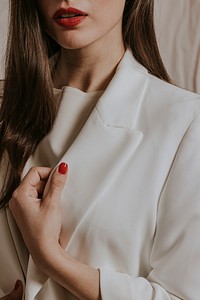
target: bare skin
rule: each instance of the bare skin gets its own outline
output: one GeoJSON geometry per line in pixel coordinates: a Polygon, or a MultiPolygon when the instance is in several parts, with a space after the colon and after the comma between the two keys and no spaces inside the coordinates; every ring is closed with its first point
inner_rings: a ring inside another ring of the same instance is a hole
{"type": "Polygon", "coordinates": [[[89,92],[100,90],[104,90],[112,78],[117,66],[125,51],[125,48],[122,35],[122,22],[125,0],[98,0],[100,1],[92,0],[79,1],[77,0],[60,1],[54,0],[38,0],[39,5],[45,26],[46,30],[49,34],[61,47],[61,52],[54,79],[56,88],[60,88],[66,84],[84,91],[89,92]],[[61,28],[52,20],[52,16],[59,7],[66,8],[71,6],[84,11],[87,15],[86,19],[76,28],[65,30],[61,28]],[[110,17],[112,12],[112,18],[110,17]]]}
{"type": "Polygon", "coordinates": [[[61,285],[72,293],[78,298],[84,300],[96,300],[101,299],[99,284],[99,271],[88,266],[71,257],[62,247],[59,240],[61,229],[61,216],[60,197],[64,186],[66,182],[67,176],[58,172],[58,168],[54,171],[50,179],[50,183],[44,195],[46,182],[50,175],[52,170],[48,168],[37,167],[30,170],[20,185],[15,191],[11,200],[10,199],[9,207],[16,221],[28,249],[37,267],[45,274],[61,285]],[[40,195],[43,195],[41,200],[40,195]]]}

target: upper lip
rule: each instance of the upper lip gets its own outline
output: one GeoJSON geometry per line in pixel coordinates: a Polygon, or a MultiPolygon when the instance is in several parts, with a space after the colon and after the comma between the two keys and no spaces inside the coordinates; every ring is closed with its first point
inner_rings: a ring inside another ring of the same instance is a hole
{"type": "Polygon", "coordinates": [[[88,15],[84,12],[72,7],[68,7],[70,8],[61,8],[57,10],[53,16],[54,19],[58,18],[65,15],[71,15],[84,16],[88,15]]]}

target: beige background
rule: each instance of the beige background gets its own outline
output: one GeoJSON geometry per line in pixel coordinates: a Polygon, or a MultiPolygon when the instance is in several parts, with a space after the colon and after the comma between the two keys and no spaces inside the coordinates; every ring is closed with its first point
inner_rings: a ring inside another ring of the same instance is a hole
{"type": "Polygon", "coordinates": [[[196,92],[200,93],[200,16],[200,0],[155,0],[155,20],[157,33],[161,54],[169,74],[176,84],[196,92]]]}
{"type": "MultiPolygon", "coordinates": [[[[168,72],[175,84],[190,90],[200,93],[200,33],[200,0],[155,0],[155,22],[157,35],[161,54],[168,72]]],[[[7,21],[8,0],[0,0],[0,78],[3,78],[3,61],[5,49],[7,21]]]]}
{"type": "Polygon", "coordinates": [[[3,73],[4,67],[4,56],[6,40],[7,31],[8,15],[8,6],[9,0],[0,0],[0,79],[4,78],[3,77],[4,71],[3,73]]]}

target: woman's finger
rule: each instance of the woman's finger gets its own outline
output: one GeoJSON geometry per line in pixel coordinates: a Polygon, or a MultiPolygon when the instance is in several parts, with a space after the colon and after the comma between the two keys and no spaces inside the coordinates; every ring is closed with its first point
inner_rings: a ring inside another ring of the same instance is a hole
{"type": "Polygon", "coordinates": [[[47,200],[52,199],[52,201],[54,201],[59,200],[63,189],[66,182],[68,170],[68,165],[65,163],[61,163],[53,172],[48,185],[46,194],[45,195],[45,199],[47,200]]]}
{"type": "Polygon", "coordinates": [[[43,195],[44,190],[47,183],[47,180],[41,180],[37,185],[35,188],[37,192],[38,195],[43,195]]]}
{"type": "Polygon", "coordinates": [[[32,187],[37,187],[41,181],[43,181],[47,180],[52,170],[52,168],[42,167],[32,167],[26,175],[22,181],[21,186],[25,185],[34,186],[32,187]]]}
{"type": "Polygon", "coordinates": [[[13,215],[16,208],[16,203],[18,207],[22,207],[27,201],[27,199],[35,198],[36,199],[40,199],[42,198],[46,182],[52,170],[51,168],[41,167],[32,167],[22,181],[18,188],[15,190],[9,202],[9,207],[13,213],[13,215]]]}

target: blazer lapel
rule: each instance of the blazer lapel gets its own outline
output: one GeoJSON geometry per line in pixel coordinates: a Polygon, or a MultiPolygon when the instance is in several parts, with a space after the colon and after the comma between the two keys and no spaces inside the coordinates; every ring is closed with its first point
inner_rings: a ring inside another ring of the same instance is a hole
{"type": "Polygon", "coordinates": [[[61,199],[63,216],[63,229],[61,239],[68,249],[78,229],[86,216],[99,200],[106,189],[110,187],[115,178],[120,172],[137,149],[142,139],[143,134],[138,126],[138,118],[148,82],[147,77],[143,75],[147,71],[134,61],[132,56],[128,50],[117,70],[116,74],[103,95],[100,99],[82,130],[70,148],[65,154],[60,161],[66,161],[69,165],[69,173],[68,180],[61,199]]]}
{"type": "MultiPolygon", "coordinates": [[[[126,165],[131,157],[137,150],[142,140],[143,134],[140,129],[138,119],[141,109],[141,103],[143,102],[148,82],[145,69],[134,60],[128,49],[117,69],[116,73],[106,90],[98,102],[81,131],[71,146],[59,160],[53,159],[53,163],[49,161],[52,166],[62,161],[68,162],[69,168],[69,172],[66,186],[63,191],[61,200],[62,212],[62,224],[61,241],[68,251],[69,251],[77,232],[87,215],[106,191],[112,184],[115,178],[126,165]]],[[[47,278],[43,278],[35,277],[36,272],[31,260],[28,269],[27,292],[27,300],[33,300],[35,296],[39,299],[39,293],[47,278]],[[28,292],[29,286],[37,281],[37,285],[31,293],[28,292]]],[[[39,155],[37,155],[35,160],[28,162],[23,174],[25,174],[33,162],[39,164],[39,155]]],[[[56,141],[52,141],[49,136],[47,143],[53,150],[53,145],[56,141]]],[[[44,142],[41,147],[46,147],[44,142]]]]}
{"type": "Polygon", "coordinates": [[[128,49],[125,54],[116,71],[115,75],[97,104],[97,109],[102,119],[106,125],[117,128],[128,129],[136,129],[140,132],[140,128],[137,128],[138,124],[138,118],[140,114],[141,107],[146,91],[148,85],[148,81],[147,70],[136,61],[128,49]]]}

